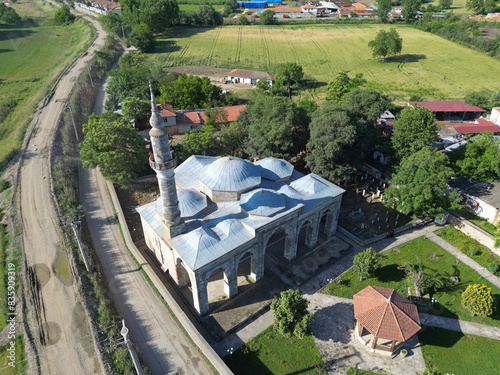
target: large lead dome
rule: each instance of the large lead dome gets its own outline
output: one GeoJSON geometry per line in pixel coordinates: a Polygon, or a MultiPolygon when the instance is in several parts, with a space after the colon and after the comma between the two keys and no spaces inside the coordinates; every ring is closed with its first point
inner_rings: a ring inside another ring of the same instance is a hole
{"type": "Polygon", "coordinates": [[[260,185],[261,179],[259,169],[251,163],[242,159],[235,157],[224,157],[218,159],[211,164],[207,166],[201,171],[199,179],[207,188],[213,191],[226,192],[232,192],[239,193],[247,191],[260,185]]]}

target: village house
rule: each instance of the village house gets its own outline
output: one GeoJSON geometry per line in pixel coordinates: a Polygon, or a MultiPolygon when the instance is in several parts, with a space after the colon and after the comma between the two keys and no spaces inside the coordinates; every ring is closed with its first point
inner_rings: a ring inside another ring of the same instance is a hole
{"type": "Polygon", "coordinates": [[[228,74],[227,78],[226,83],[239,83],[252,85],[256,85],[259,80],[264,79],[267,81],[270,86],[272,86],[274,79],[274,75],[266,72],[262,72],[242,69],[232,69],[228,74]]]}
{"type": "Polygon", "coordinates": [[[92,0],[94,1],[82,2],[74,2],[74,6],[86,9],[104,15],[111,13],[116,13],[120,16],[122,12],[121,7],[118,1],[102,0],[92,0]]]}

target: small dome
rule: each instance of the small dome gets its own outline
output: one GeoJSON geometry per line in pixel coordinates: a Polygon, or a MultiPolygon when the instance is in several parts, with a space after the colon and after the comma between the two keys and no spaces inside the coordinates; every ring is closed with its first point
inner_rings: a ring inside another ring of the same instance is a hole
{"type": "Polygon", "coordinates": [[[235,157],[223,157],[215,161],[211,164],[207,166],[201,171],[199,179],[206,187],[213,191],[239,192],[246,191],[259,185],[260,185],[260,174],[258,168],[251,163],[242,159],[235,157]]]}
{"type": "Polygon", "coordinates": [[[216,245],[220,242],[220,238],[211,230],[208,230],[202,227],[201,227],[185,235],[184,239],[187,245],[198,252],[209,249],[216,245]]]}
{"type": "Polygon", "coordinates": [[[278,180],[290,178],[293,172],[294,168],[291,164],[286,161],[282,159],[278,159],[271,157],[256,161],[254,164],[260,167],[261,171],[261,176],[266,179],[275,181],[278,180]]]}
{"type": "Polygon", "coordinates": [[[292,187],[297,191],[301,193],[310,195],[317,194],[329,188],[326,184],[319,180],[315,178],[313,174],[308,175],[303,177],[297,180],[293,181],[290,185],[292,187]]]}
{"type": "Polygon", "coordinates": [[[238,235],[242,231],[246,231],[242,223],[236,219],[228,219],[223,221],[216,225],[214,229],[215,232],[218,233],[221,239],[225,239],[229,237],[233,237],[238,235]]]}
{"type": "Polygon", "coordinates": [[[190,217],[194,216],[207,207],[207,199],[205,195],[193,189],[180,189],[177,191],[178,195],[179,207],[181,214],[181,218],[190,217]]]}
{"type": "Polygon", "coordinates": [[[271,216],[282,210],[286,207],[286,202],[284,196],[268,189],[258,189],[242,195],[240,202],[240,206],[248,213],[252,215],[265,216],[271,216]]]}

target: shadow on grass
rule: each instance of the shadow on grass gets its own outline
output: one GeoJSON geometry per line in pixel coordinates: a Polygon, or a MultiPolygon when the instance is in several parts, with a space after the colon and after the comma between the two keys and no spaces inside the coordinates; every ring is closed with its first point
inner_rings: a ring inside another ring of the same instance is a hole
{"type": "Polygon", "coordinates": [[[12,28],[14,29],[1,29],[0,32],[0,41],[13,40],[13,39],[22,38],[26,37],[35,33],[37,32],[32,30],[26,29],[16,29],[12,28]]]}
{"type": "Polygon", "coordinates": [[[378,268],[374,273],[374,275],[379,281],[384,282],[392,282],[390,281],[399,282],[405,278],[405,274],[404,270],[398,269],[398,264],[390,264],[383,267],[378,268]]]}
{"type": "Polygon", "coordinates": [[[440,328],[435,327],[423,326],[421,330],[418,334],[419,339],[422,346],[428,345],[449,348],[453,347],[464,335],[464,333],[447,330],[440,328]]]}
{"type": "Polygon", "coordinates": [[[426,55],[422,54],[401,54],[403,55],[391,56],[386,58],[386,62],[410,63],[414,62],[418,62],[421,60],[426,59],[426,55]]]}

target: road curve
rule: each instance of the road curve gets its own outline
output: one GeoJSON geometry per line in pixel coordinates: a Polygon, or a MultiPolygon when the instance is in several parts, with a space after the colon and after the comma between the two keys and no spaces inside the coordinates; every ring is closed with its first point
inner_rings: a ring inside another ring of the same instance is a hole
{"type": "MultiPolygon", "coordinates": [[[[32,304],[28,312],[30,329],[33,333],[38,353],[38,363],[29,356],[30,364],[29,373],[54,374],[99,374],[103,372],[91,337],[89,317],[84,313],[78,292],[73,285],[73,280],[66,258],[66,249],[63,243],[49,183],[50,153],[58,120],[78,76],[84,70],[88,55],[80,57],[67,73],[61,78],[49,103],[35,113],[34,123],[29,143],[24,150],[19,177],[20,214],[22,222],[22,240],[28,274],[36,275],[39,283],[26,281],[26,289],[32,304]]],[[[97,30],[97,37],[94,44],[87,51],[90,56],[99,46],[104,44],[106,34],[99,23],[92,19],[88,19],[97,30]]]]}

